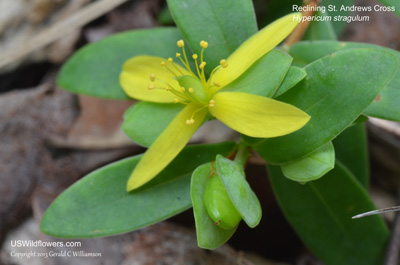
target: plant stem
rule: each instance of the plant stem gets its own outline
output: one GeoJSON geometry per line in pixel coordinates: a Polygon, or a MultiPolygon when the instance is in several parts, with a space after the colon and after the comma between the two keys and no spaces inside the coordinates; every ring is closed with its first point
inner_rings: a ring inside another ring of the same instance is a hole
{"type": "Polygon", "coordinates": [[[247,146],[242,140],[239,144],[237,152],[235,156],[234,161],[240,164],[244,167],[250,155],[249,151],[248,150],[247,146]]]}

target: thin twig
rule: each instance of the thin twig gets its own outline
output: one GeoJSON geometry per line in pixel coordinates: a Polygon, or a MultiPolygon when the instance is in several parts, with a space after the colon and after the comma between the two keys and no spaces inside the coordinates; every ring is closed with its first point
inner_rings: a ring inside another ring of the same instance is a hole
{"type": "Polygon", "coordinates": [[[6,51],[0,55],[0,68],[17,60],[51,43],[80,28],[84,25],[113,9],[128,0],[98,0],[88,5],[67,18],[55,24],[44,30],[28,41],[25,41],[19,45],[6,51]]]}
{"type": "Polygon", "coordinates": [[[400,206],[393,206],[395,207],[391,207],[375,210],[371,211],[360,214],[357,215],[352,217],[352,219],[355,219],[364,217],[372,215],[380,214],[382,213],[393,212],[400,211],[400,206]]]}
{"type": "MultiPolygon", "coordinates": [[[[386,250],[385,259],[383,265],[398,265],[400,258],[400,206],[394,206],[395,207],[390,207],[372,211],[360,214],[352,217],[352,219],[361,218],[367,216],[384,213],[389,212],[396,212],[394,221],[392,225],[392,229],[390,239],[386,250]]],[[[399,182],[398,200],[398,204],[400,205],[400,184],[399,182]]]]}
{"type": "MultiPolygon", "coordinates": [[[[398,265],[400,257],[399,258],[400,248],[400,211],[397,211],[392,227],[391,235],[389,243],[386,250],[385,260],[384,261],[384,265],[398,265]]],[[[398,203],[400,206],[400,181],[399,184],[398,199],[398,203]]]]}

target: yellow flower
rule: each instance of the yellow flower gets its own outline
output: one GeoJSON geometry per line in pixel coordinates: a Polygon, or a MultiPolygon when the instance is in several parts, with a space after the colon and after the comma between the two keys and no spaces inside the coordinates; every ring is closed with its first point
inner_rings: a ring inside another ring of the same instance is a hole
{"type": "Polygon", "coordinates": [[[139,187],[151,180],[169,164],[185,146],[192,136],[207,118],[208,113],[236,131],[249,136],[267,138],[285,135],[300,129],[310,120],[308,115],[294,106],[265,97],[237,92],[223,92],[223,88],[243,74],[255,62],[281,42],[294,29],[298,22],[293,17],[300,14],[296,13],[288,15],[272,23],[248,39],[233,53],[226,59],[222,59],[219,66],[212,71],[208,79],[206,79],[204,67],[206,63],[203,59],[203,54],[208,45],[206,41],[199,42],[202,48],[200,56],[194,54],[191,58],[195,61],[196,71],[191,70],[185,50],[185,44],[182,39],[177,42],[178,47],[182,47],[182,53],[176,53],[176,57],[182,62],[185,68],[173,62],[172,58],[165,59],[151,56],[139,56],[129,59],[123,66],[123,70],[120,76],[120,83],[126,93],[133,98],[149,102],[186,104],[186,106],[172,121],[148,149],[132,173],[127,184],[127,190],[130,191],[139,187]]]}

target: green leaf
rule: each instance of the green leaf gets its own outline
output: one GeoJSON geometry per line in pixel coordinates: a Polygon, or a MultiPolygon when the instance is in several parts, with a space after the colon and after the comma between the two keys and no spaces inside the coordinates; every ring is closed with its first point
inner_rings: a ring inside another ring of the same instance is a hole
{"type": "Polygon", "coordinates": [[[267,2],[265,1],[255,1],[256,4],[255,4],[258,12],[264,8],[266,13],[262,16],[258,16],[258,21],[260,29],[261,28],[269,24],[275,20],[286,15],[290,12],[299,12],[301,11],[293,10],[290,8],[294,5],[302,6],[302,1],[300,0],[272,0],[267,2]]]}
{"type": "Polygon", "coordinates": [[[194,53],[201,54],[201,48],[199,44],[201,40],[207,41],[209,46],[204,53],[204,57],[207,64],[206,69],[210,71],[219,64],[220,59],[226,59],[243,42],[257,31],[257,26],[255,18],[254,9],[251,0],[229,0],[231,1],[219,0],[187,1],[183,2],[180,0],[167,0],[168,5],[177,25],[194,53]]]}
{"type": "Polygon", "coordinates": [[[326,13],[328,12],[322,13],[321,11],[317,11],[314,16],[316,16],[320,17],[322,21],[311,21],[304,36],[303,35],[303,40],[338,40],[331,22],[324,19],[331,17],[331,16],[326,13]]]}
{"type": "Polygon", "coordinates": [[[265,140],[262,138],[258,138],[252,137],[242,134],[241,135],[241,136],[243,140],[246,144],[250,146],[254,146],[258,144],[263,142],[265,140]]]}
{"type": "Polygon", "coordinates": [[[308,156],[282,165],[281,168],[284,176],[292,180],[297,181],[303,183],[321,178],[323,176],[328,172],[334,168],[335,160],[335,151],[332,142],[327,143],[308,156]]]}
{"type": "Polygon", "coordinates": [[[391,11],[392,11],[398,16],[400,16],[400,2],[396,0],[379,0],[379,2],[380,2],[384,5],[390,7],[391,11]]]}
{"type": "Polygon", "coordinates": [[[311,119],[302,129],[285,136],[267,139],[255,146],[256,151],[267,161],[274,164],[283,164],[304,157],[331,140],[352,123],[374,99],[379,92],[391,79],[398,66],[398,60],[392,54],[372,49],[354,49],[335,53],[314,62],[305,67],[308,77],[277,99],[291,104],[301,109],[310,115],[311,119]]]}
{"type": "Polygon", "coordinates": [[[202,248],[209,249],[215,249],[217,248],[229,240],[236,230],[236,228],[231,230],[226,230],[219,227],[215,225],[211,218],[209,217],[203,202],[203,196],[205,189],[207,183],[212,173],[211,170],[211,163],[207,163],[198,167],[193,173],[192,177],[191,186],[191,197],[193,205],[193,209],[195,220],[198,246],[202,248]]]}
{"type": "MultiPolygon", "coordinates": [[[[267,6],[267,12],[265,16],[257,19],[259,19],[260,27],[261,27],[285,15],[289,12],[300,12],[295,8],[302,7],[303,4],[301,0],[272,0],[262,5],[267,6]]],[[[332,19],[331,23],[334,30],[336,36],[340,36],[340,35],[344,28],[348,24],[344,21],[334,21],[333,16],[347,16],[351,13],[348,11],[340,10],[342,6],[349,7],[353,6],[354,0],[322,0],[319,4],[320,7],[324,7],[326,12],[328,12],[332,19]],[[331,8],[327,8],[330,6],[331,7],[335,6],[335,11],[331,8]]],[[[258,6],[264,7],[260,4],[264,1],[259,1],[258,6]]],[[[259,12],[260,7],[256,10],[259,12]]]]}
{"type": "Polygon", "coordinates": [[[221,179],[232,202],[238,211],[241,215],[243,219],[249,227],[253,228],[258,225],[261,219],[262,213],[260,202],[255,194],[252,190],[245,178],[245,174],[242,167],[237,163],[226,158],[221,155],[217,155],[216,162],[217,171],[221,179]]]}
{"type": "Polygon", "coordinates": [[[291,66],[288,72],[280,86],[276,92],[276,93],[273,98],[280,96],[293,87],[306,77],[306,71],[302,68],[294,66],[291,66]]]}
{"type": "Polygon", "coordinates": [[[337,16],[349,16],[351,11],[347,11],[346,8],[352,7],[354,4],[354,0],[322,0],[320,4],[320,6],[325,6],[326,10],[332,18],[332,22],[331,23],[334,30],[336,36],[340,36],[343,30],[348,23],[342,20],[334,21],[334,17],[337,16]]]}
{"type": "Polygon", "coordinates": [[[354,122],[353,120],[353,125],[361,124],[367,122],[368,120],[368,116],[362,115],[360,115],[354,122]]]}
{"type": "Polygon", "coordinates": [[[336,158],[345,165],[350,172],[354,175],[361,184],[361,185],[367,189],[369,185],[369,165],[367,143],[366,127],[365,124],[357,124],[349,127],[338,136],[333,142],[335,149],[336,154],[336,158]]]}
{"type": "Polygon", "coordinates": [[[164,57],[169,57],[175,54],[177,50],[176,41],[182,37],[177,28],[157,28],[146,30],[138,30],[117,34],[94,43],[87,45],[74,54],[63,66],[58,76],[57,82],[59,86],[73,93],[83,94],[97,97],[113,99],[130,99],[123,91],[119,83],[119,77],[123,63],[132,57],[139,55],[150,55],[164,57]]]}
{"type": "Polygon", "coordinates": [[[353,265],[357,264],[370,265],[382,264],[385,248],[389,235],[388,230],[381,216],[376,215],[371,218],[352,220],[351,217],[360,213],[375,209],[373,203],[364,189],[349,171],[344,168],[341,164],[337,163],[334,169],[322,178],[303,185],[289,180],[283,176],[278,166],[269,166],[269,172],[274,191],[281,207],[287,219],[310,250],[327,265],[353,265]]]}
{"type": "Polygon", "coordinates": [[[124,115],[124,121],[122,127],[123,131],[134,141],[142,146],[149,147],[175,117],[185,106],[181,104],[163,104],[144,102],[140,102],[129,108],[124,115]]]}
{"type": "Polygon", "coordinates": [[[272,97],[282,82],[289,69],[293,59],[285,52],[277,50],[272,50],[272,51],[263,56],[256,62],[244,73],[234,81],[225,87],[220,91],[230,91],[241,92],[263,96],[272,97]]]}
{"type": "Polygon", "coordinates": [[[110,164],[91,173],[77,182],[60,195],[51,205],[46,212],[41,222],[41,231],[52,236],[70,238],[86,238],[106,236],[124,233],[164,220],[191,207],[190,190],[190,177],[193,170],[199,165],[215,159],[216,154],[229,155],[236,143],[228,142],[219,144],[191,146],[186,147],[173,161],[169,166],[165,169],[153,180],[139,189],[130,193],[126,192],[126,184],[129,176],[142,156],[137,156],[129,158],[110,164]]]}
{"type": "Polygon", "coordinates": [[[170,12],[167,6],[164,6],[161,10],[157,18],[157,22],[162,25],[174,25],[174,21],[170,12]]]}
{"type": "MultiPolygon", "coordinates": [[[[289,52],[294,58],[294,64],[296,65],[303,66],[325,56],[338,51],[356,48],[372,48],[391,53],[392,55],[396,56],[399,61],[400,59],[400,52],[387,48],[375,45],[363,43],[349,42],[316,41],[314,42],[301,42],[292,46],[289,52]]],[[[398,68],[391,81],[380,93],[376,100],[363,112],[367,115],[379,118],[397,121],[400,121],[400,104],[398,104],[400,97],[400,68],[398,68]]]]}

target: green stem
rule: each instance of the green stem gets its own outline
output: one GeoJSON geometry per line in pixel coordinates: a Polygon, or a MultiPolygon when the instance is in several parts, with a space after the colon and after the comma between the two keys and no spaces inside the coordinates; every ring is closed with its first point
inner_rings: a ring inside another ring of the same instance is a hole
{"type": "Polygon", "coordinates": [[[250,154],[248,151],[247,146],[243,141],[241,141],[238,146],[238,149],[234,159],[234,161],[240,164],[244,167],[246,163],[248,158],[249,158],[250,154]]]}

